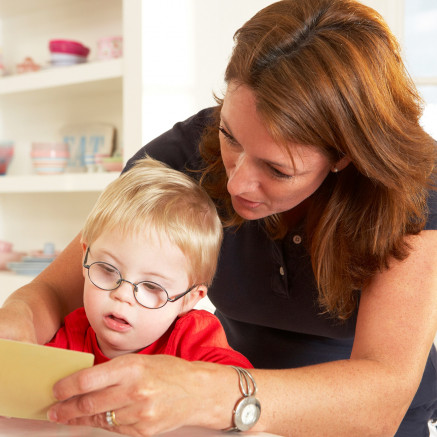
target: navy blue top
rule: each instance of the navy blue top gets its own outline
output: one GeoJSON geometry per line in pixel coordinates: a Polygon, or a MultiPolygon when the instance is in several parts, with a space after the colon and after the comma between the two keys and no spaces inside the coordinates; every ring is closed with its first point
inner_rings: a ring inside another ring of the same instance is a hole
{"type": "MultiPolygon", "coordinates": [[[[353,342],[356,322],[356,313],[344,323],[325,315],[321,315],[322,309],[317,302],[318,293],[311,265],[310,257],[305,247],[305,234],[300,226],[289,232],[283,240],[273,241],[265,232],[262,220],[253,220],[245,223],[239,230],[225,229],[224,238],[216,275],[208,294],[225,329],[230,345],[248,357],[256,368],[290,368],[349,358],[353,342]]],[[[128,169],[135,160],[148,155],[184,172],[188,169],[198,169],[202,162],[198,148],[199,141],[203,130],[211,121],[211,109],[206,109],[185,121],[177,124],[170,130],[143,147],[127,164],[128,169]]],[[[411,407],[437,401],[437,354],[434,346],[430,353],[423,380],[411,407]]],[[[437,229],[437,196],[434,192],[429,201],[430,214],[426,229],[437,229]]]]}

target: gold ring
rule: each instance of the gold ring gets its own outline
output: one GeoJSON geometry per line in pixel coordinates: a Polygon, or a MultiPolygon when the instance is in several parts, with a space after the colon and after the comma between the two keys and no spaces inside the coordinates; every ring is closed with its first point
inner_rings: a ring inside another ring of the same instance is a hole
{"type": "Polygon", "coordinates": [[[112,410],[106,412],[106,420],[108,424],[110,427],[114,427],[119,426],[119,425],[116,420],[115,416],[115,412],[112,410]]]}

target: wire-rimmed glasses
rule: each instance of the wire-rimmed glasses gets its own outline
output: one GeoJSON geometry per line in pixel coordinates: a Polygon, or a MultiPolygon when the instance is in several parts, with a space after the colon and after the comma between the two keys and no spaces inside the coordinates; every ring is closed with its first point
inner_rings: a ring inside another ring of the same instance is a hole
{"type": "Polygon", "coordinates": [[[194,285],[182,293],[178,294],[174,297],[170,298],[167,291],[160,284],[150,281],[144,281],[137,283],[131,282],[123,278],[119,270],[111,264],[104,262],[95,262],[88,265],[87,260],[90,249],[88,246],[83,264],[83,267],[88,270],[88,277],[93,284],[100,289],[107,291],[111,291],[116,289],[121,286],[123,282],[131,284],[133,288],[134,299],[142,306],[149,309],[157,309],[162,307],[169,302],[175,302],[193,290],[198,285],[194,285]]]}

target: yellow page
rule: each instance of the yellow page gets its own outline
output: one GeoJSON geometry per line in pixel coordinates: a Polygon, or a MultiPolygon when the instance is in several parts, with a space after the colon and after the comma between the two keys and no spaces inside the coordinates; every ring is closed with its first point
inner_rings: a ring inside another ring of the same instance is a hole
{"type": "Polygon", "coordinates": [[[46,415],[48,409],[56,400],[52,393],[52,387],[59,380],[75,372],[92,366],[94,361],[94,355],[92,354],[8,340],[0,339],[0,416],[13,417],[31,419],[47,420],[46,415]]]}

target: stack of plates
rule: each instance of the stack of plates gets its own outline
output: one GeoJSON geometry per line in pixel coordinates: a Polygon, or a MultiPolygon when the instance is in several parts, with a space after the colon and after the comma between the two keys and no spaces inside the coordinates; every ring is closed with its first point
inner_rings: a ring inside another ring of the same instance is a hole
{"type": "Polygon", "coordinates": [[[35,276],[39,274],[43,270],[55,259],[55,255],[51,256],[24,256],[20,262],[11,262],[7,263],[7,267],[14,272],[19,275],[30,275],[35,276]]]}

